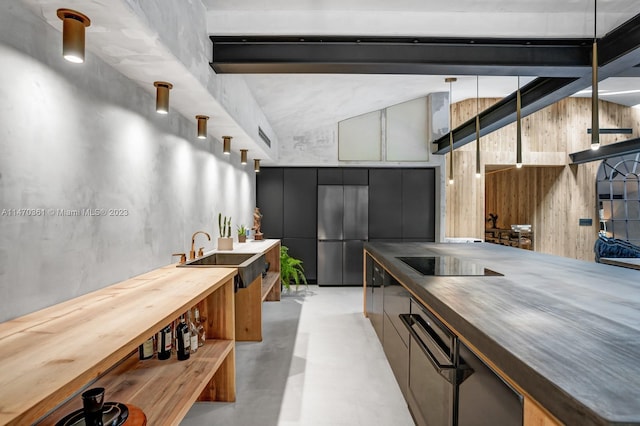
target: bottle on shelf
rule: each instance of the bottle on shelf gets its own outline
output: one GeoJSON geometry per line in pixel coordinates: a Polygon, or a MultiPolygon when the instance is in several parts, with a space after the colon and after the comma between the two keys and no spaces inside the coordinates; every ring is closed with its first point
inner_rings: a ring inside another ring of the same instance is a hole
{"type": "Polygon", "coordinates": [[[152,358],[154,354],[154,340],[153,336],[152,336],[139,346],[139,359],[142,360],[146,360],[152,358]]]}
{"type": "Polygon", "coordinates": [[[198,333],[197,328],[194,323],[192,319],[193,318],[190,310],[189,309],[188,314],[188,322],[190,334],[190,349],[191,353],[195,353],[197,351],[198,347],[198,333]]]}
{"type": "Polygon", "coordinates": [[[171,325],[167,325],[161,330],[157,334],[157,354],[159,360],[165,360],[171,358],[172,342],[173,338],[171,325]]]}
{"type": "Polygon", "coordinates": [[[199,346],[203,346],[206,339],[206,335],[204,325],[203,323],[205,319],[200,317],[200,312],[197,306],[196,306],[194,311],[195,323],[198,336],[198,344],[199,346]]]}
{"type": "Polygon", "coordinates": [[[180,322],[176,328],[177,348],[177,356],[178,360],[185,360],[189,359],[190,355],[190,333],[189,328],[186,324],[185,320],[184,315],[180,317],[180,322]]]}

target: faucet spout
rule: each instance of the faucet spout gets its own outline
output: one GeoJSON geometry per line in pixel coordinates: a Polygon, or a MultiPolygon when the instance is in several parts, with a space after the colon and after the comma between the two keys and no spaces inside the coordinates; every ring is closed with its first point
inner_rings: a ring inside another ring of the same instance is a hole
{"type": "Polygon", "coordinates": [[[192,241],[191,248],[189,256],[189,260],[193,260],[196,258],[195,243],[195,237],[199,234],[204,234],[207,238],[210,242],[211,241],[211,237],[209,236],[211,235],[206,232],[202,231],[196,231],[192,236],[192,241]]]}

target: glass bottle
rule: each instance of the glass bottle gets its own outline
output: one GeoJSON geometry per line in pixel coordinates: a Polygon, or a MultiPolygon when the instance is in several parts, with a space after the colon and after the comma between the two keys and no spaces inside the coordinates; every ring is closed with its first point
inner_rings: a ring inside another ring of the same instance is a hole
{"type": "Polygon", "coordinates": [[[197,333],[199,337],[198,340],[198,344],[199,346],[203,346],[206,339],[206,335],[204,325],[204,318],[200,316],[200,312],[197,306],[196,305],[194,312],[195,322],[197,333]]]}
{"type": "Polygon", "coordinates": [[[197,351],[198,347],[198,337],[199,335],[196,327],[192,319],[193,318],[191,313],[191,309],[188,312],[188,322],[190,334],[190,349],[191,353],[195,353],[197,351]]]}

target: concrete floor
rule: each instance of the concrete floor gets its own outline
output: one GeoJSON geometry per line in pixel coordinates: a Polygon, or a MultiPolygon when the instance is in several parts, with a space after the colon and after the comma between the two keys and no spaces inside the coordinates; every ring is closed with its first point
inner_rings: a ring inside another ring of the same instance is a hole
{"type": "Polygon", "coordinates": [[[401,426],[414,424],[370,321],[362,316],[362,287],[325,287],[309,286],[306,291],[283,296],[281,302],[267,302],[263,304],[263,343],[241,342],[236,345],[237,387],[237,401],[233,403],[195,403],[181,424],[185,426],[275,426],[313,425],[322,426],[401,426]]]}

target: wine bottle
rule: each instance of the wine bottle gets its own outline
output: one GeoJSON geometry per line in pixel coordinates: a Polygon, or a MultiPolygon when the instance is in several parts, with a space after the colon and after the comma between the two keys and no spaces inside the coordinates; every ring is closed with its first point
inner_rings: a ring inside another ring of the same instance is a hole
{"type": "Polygon", "coordinates": [[[203,323],[203,319],[201,319],[200,315],[200,311],[196,305],[194,313],[196,323],[196,327],[198,336],[198,344],[199,346],[203,346],[206,339],[206,335],[203,323]]]}
{"type": "Polygon", "coordinates": [[[188,311],[188,316],[190,335],[190,349],[191,353],[195,353],[197,351],[198,347],[198,332],[196,327],[192,319],[191,310],[188,311]]]}
{"type": "Polygon", "coordinates": [[[148,339],[145,342],[139,346],[139,358],[140,360],[144,360],[152,358],[154,353],[154,346],[153,337],[152,337],[148,339]]]}
{"type": "Polygon", "coordinates": [[[177,347],[177,356],[178,360],[185,360],[189,359],[190,355],[190,333],[189,328],[186,324],[184,317],[185,316],[181,316],[179,325],[176,327],[177,347]]]}
{"type": "Polygon", "coordinates": [[[165,360],[171,358],[172,340],[172,330],[170,325],[167,325],[161,330],[157,334],[157,352],[159,360],[165,360]]]}

